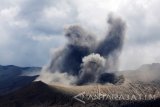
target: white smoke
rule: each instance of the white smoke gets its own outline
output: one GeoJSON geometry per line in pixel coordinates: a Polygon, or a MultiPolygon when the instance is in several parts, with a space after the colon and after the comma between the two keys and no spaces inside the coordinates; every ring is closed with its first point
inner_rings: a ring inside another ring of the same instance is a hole
{"type": "Polygon", "coordinates": [[[34,81],[38,81],[41,80],[46,83],[49,84],[57,84],[62,83],[66,85],[74,84],[76,80],[76,78],[74,76],[70,75],[69,75],[66,73],[61,73],[57,71],[53,73],[47,70],[49,69],[46,67],[44,67],[40,74],[40,76],[34,81]]]}
{"type": "Polygon", "coordinates": [[[85,56],[82,60],[81,68],[78,81],[78,84],[83,84],[94,83],[98,82],[99,76],[103,73],[105,72],[105,68],[106,62],[105,58],[104,58],[98,54],[93,54],[95,53],[91,54],[87,56],[85,56]]]}

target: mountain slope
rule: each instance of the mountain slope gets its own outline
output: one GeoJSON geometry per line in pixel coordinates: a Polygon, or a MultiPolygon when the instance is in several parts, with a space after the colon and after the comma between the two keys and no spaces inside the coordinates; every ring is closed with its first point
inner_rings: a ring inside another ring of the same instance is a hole
{"type": "Polygon", "coordinates": [[[157,80],[156,81],[160,80],[159,76],[160,78],[160,63],[153,63],[151,64],[145,64],[140,67],[139,68],[135,70],[130,70],[121,72],[126,76],[124,77],[126,77],[134,81],[135,80],[143,81],[146,82],[153,81],[157,80]]]}
{"type": "MultiPolygon", "coordinates": [[[[140,107],[160,107],[160,82],[158,78],[160,67],[159,69],[160,64],[150,64],[148,65],[144,65],[138,69],[134,71],[129,72],[128,74],[124,72],[125,76],[129,78],[124,78],[124,83],[118,84],[106,84],[102,85],[98,84],[94,84],[79,86],[68,86],[59,84],[49,85],[40,81],[32,82],[38,75],[26,75],[30,72],[34,72],[31,67],[24,68],[13,66],[0,66],[0,76],[3,78],[0,78],[0,92],[5,94],[0,94],[0,107],[85,107],[140,107]],[[146,74],[152,74],[152,73],[157,75],[153,82],[146,76],[147,81],[139,81],[141,77],[143,80],[146,74]]],[[[39,69],[41,68],[32,68],[34,69],[39,69]]]]}
{"type": "Polygon", "coordinates": [[[53,88],[52,88],[46,84],[43,84],[45,83],[38,81],[40,82],[34,82],[29,85],[28,85],[24,87],[19,90],[18,90],[13,93],[11,93],[5,96],[3,96],[3,99],[0,99],[0,107],[19,107],[17,106],[24,107],[29,107],[35,105],[48,105],[54,103],[54,104],[69,102],[68,99],[70,95],[68,95],[53,88]]]}
{"type": "Polygon", "coordinates": [[[31,84],[23,88],[5,96],[3,96],[3,99],[0,99],[0,107],[59,107],[66,107],[70,106],[77,107],[84,107],[84,106],[88,107],[97,106],[101,107],[105,107],[110,104],[110,107],[118,107],[116,106],[123,107],[134,106],[134,105],[142,107],[146,104],[150,105],[151,103],[154,107],[159,106],[160,106],[159,102],[160,94],[158,93],[160,90],[160,85],[156,83],[152,84],[148,84],[140,82],[134,83],[128,82],[124,84],[120,85],[115,85],[109,84],[103,85],[99,85],[93,84],[95,85],[77,86],[72,86],[48,85],[40,81],[36,82],[34,82],[31,84]],[[98,100],[100,99],[94,99],[93,101],[92,97],[94,97],[97,92],[99,92],[104,95],[104,93],[110,95],[114,94],[127,95],[134,95],[138,98],[139,93],[143,95],[141,96],[152,94],[152,95],[156,95],[155,99],[150,98],[146,99],[137,99],[138,100],[132,99],[118,99],[120,100],[112,99],[104,99],[98,100]],[[85,101],[85,104],[75,99],[74,96],[79,94],[85,92],[85,98],[81,99],[81,97],[82,96],[76,97],[84,101],[85,101]],[[87,95],[90,95],[90,100],[89,98],[87,95]]]}
{"type": "Polygon", "coordinates": [[[25,86],[35,80],[36,77],[37,79],[37,75],[28,76],[27,74],[32,74],[34,72],[39,72],[41,68],[39,67],[18,67],[13,65],[3,66],[0,65],[0,95],[2,95],[6,94],[10,92],[12,92],[20,88],[25,86]]]}

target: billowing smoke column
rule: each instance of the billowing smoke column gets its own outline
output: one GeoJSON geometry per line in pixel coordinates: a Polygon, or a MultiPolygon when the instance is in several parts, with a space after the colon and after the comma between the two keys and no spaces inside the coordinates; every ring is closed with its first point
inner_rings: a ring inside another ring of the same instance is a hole
{"type": "Polygon", "coordinates": [[[70,26],[66,29],[65,36],[68,40],[68,44],[60,50],[54,53],[54,54],[53,58],[51,62],[42,72],[38,80],[41,80],[45,82],[45,78],[49,79],[49,82],[59,82],[61,83],[63,79],[64,82],[69,81],[69,84],[75,84],[79,85],[95,83],[115,83],[118,77],[114,71],[116,71],[118,66],[118,58],[122,48],[123,44],[124,37],[125,31],[125,24],[120,18],[116,18],[110,15],[108,21],[109,26],[109,30],[107,34],[104,39],[99,42],[96,41],[96,37],[91,34],[83,29],[82,27],[75,25],[70,26]],[[58,72],[59,78],[55,81],[56,75],[58,72]],[[47,77],[43,75],[50,73],[47,77]]]}
{"type": "Polygon", "coordinates": [[[70,26],[66,31],[65,37],[66,36],[68,40],[68,43],[66,47],[65,47],[55,55],[49,67],[50,71],[53,72],[57,71],[57,70],[61,72],[66,72],[71,75],[78,75],[81,68],[80,66],[82,62],[83,57],[88,55],[93,52],[93,49],[92,49],[95,44],[95,39],[82,28],[79,26],[70,26]]]}
{"type": "Polygon", "coordinates": [[[86,56],[82,59],[83,63],[82,61],[80,73],[77,84],[79,85],[87,83],[97,83],[98,81],[99,75],[103,73],[104,72],[106,67],[105,68],[106,62],[106,60],[98,54],[91,54],[87,56],[86,56]]]}
{"type": "Polygon", "coordinates": [[[115,18],[111,15],[110,14],[108,21],[109,26],[109,30],[106,37],[101,41],[97,47],[96,52],[97,53],[98,53],[102,56],[111,61],[108,62],[108,63],[111,68],[112,69],[113,69],[117,70],[117,66],[118,58],[122,48],[124,39],[125,27],[125,23],[119,18],[115,18]]]}

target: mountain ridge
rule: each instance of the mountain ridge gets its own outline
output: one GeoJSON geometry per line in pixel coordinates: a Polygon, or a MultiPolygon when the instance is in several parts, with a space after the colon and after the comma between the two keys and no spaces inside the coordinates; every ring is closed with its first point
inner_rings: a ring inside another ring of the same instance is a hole
{"type": "MultiPolygon", "coordinates": [[[[84,85],[80,86],[75,86],[73,85],[71,86],[59,84],[47,84],[41,81],[34,81],[38,76],[39,75],[31,76],[20,75],[22,71],[15,71],[18,73],[12,74],[13,71],[8,71],[8,73],[11,73],[10,77],[15,76],[19,78],[15,80],[23,83],[26,79],[23,78],[29,78],[32,80],[27,80],[27,83],[20,87],[3,95],[0,95],[0,107],[85,107],[107,107],[105,106],[114,107],[146,107],[159,107],[160,105],[160,84],[159,80],[143,82],[144,81],[137,80],[133,81],[127,78],[125,78],[125,79],[124,83],[118,84],[114,84],[108,83],[103,85],[97,84],[84,85]],[[141,94],[143,98],[138,100],[130,99],[127,100],[126,97],[124,99],[116,100],[114,99],[100,100],[96,98],[97,92],[103,95],[113,95],[111,94],[118,95],[130,95],[130,96],[134,95],[134,97],[139,98],[140,93],[141,94]],[[85,105],[74,97],[78,95],[83,93],[85,97],[81,96],[76,97],[85,102],[85,105]],[[156,98],[154,99],[145,99],[146,95],[152,95],[152,98],[156,98]],[[94,100],[89,98],[93,98],[91,97],[95,98],[94,100]]],[[[146,66],[149,66],[149,68],[159,67],[160,64],[152,64],[148,65],[145,65],[136,70],[135,74],[140,74],[146,72],[151,72],[150,71],[146,71],[146,66]]],[[[135,76],[133,73],[127,74],[135,76]]],[[[158,72],[159,68],[158,70],[152,71],[153,72],[158,72]]],[[[7,66],[11,68],[15,66],[7,66]]],[[[19,70],[16,67],[15,70],[19,70]]],[[[16,84],[12,84],[13,87],[16,84]]],[[[0,68],[0,73],[2,73],[1,70],[0,68]]],[[[123,75],[126,77],[127,76],[128,75],[123,75]]],[[[30,68],[31,67],[27,68],[25,70],[30,68]]],[[[33,72],[31,71],[26,71],[29,72],[33,72]]],[[[15,81],[11,81],[11,83],[13,82],[15,81]]],[[[154,69],[149,69],[152,70],[154,69]]]]}
{"type": "Polygon", "coordinates": [[[94,106],[99,107],[103,107],[109,105],[111,106],[109,107],[131,107],[135,105],[138,107],[142,107],[147,104],[150,105],[147,107],[151,107],[151,103],[154,107],[156,107],[157,103],[159,105],[157,107],[160,105],[159,100],[160,102],[160,94],[157,94],[157,91],[160,91],[160,86],[158,85],[142,83],[128,83],[121,85],[116,86],[112,84],[100,85],[99,86],[101,90],[102,91],[106,93],[115,94],[117,94],[114,92],[126,94],[129,92],[130,95],[134,95],[137,96],[136,90],[141,93],[145,95],[145,93],[152,94],[154,93],[158,96],[154,99],[140,99],[142,100],[122,99],[118,100],[114,99],[101,100],[95,99],[93,101],[90,99],[85,99],[84,97],[85,104],[82,103],[75,99],[73,98],[77,95],[85,91],[87,93],[91,95],[95,96],[92,92],[96,93],[98,88],[97,86],[99,85],[73,86],[51,85],[48,85],[40,81],[36,81],[12,93],[3,96],[3,99],[0,99],[0,107],[70,107],[68,106],[75,107],[84,107],[82,106],[90,107],[94,106]],[[143,89],[143,91],[141,90],[139,89],[143,89]],[[98,104],[96,103],[100,103],[100,105],[98,104]]]}

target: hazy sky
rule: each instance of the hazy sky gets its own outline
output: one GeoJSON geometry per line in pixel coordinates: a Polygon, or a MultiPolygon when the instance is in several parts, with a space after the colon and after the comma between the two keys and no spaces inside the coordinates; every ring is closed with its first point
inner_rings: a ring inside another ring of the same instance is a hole
{"type": "Polygon", "coordinates": [[[127,31],[125,41],[125,45],[122,52],[120,59],[120,69],[133,69],[138,67],[143,64],[156,62],[160,62],[160,16],[159,12],[160,8],[160,0],[0,0],[0,65],[7,65],[12,64],[20,66],[42,66],[46,64],[50,59],[52,50],[59,47],[64,44],[66,40],[63,36],[65,26],[72,24],[79,24],[85,27],[89,30],[97,35],[97,37],[102,38],[106,31],[107,27],[106,23],[107,15],[111,12],[125,20],[127,24],[127,31]]]}

